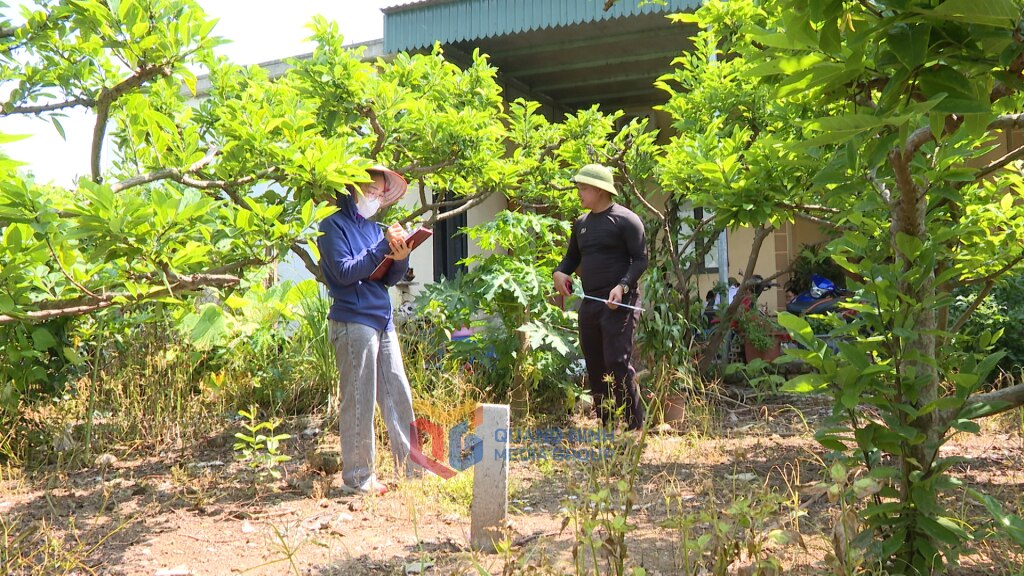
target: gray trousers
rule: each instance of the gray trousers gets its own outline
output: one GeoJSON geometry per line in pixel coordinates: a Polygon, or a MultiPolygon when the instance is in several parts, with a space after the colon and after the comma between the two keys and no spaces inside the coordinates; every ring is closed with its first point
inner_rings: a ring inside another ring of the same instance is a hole
{"type": "Polygon", "coordinates": [[[329,320],[329,337],[335,349],[339,378],[340,405],[339,430],[341,441],[342,475],[345,485],[354,488],[363,488],[376,481],[374,469],[375,455],[375,437],[373,429],[374,405],[379,406],[386,426],[398,474],[414,475],[413,463],[409,459],[410,446],[409,431],[414,418],[410,386],[404,368],[397,333],[393,331],[382,331],[357,323],[345,323],[329,320]]]}

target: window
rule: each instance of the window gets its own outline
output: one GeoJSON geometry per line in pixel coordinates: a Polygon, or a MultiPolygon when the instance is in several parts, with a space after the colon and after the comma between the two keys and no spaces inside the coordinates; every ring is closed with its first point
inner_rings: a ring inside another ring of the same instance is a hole
{"type": "MultiPolygon", "coordinates": [[[[457,264],[468,256],[468,238],[459,232],[467,226],[467,212],[462,212],[456,216],[436,221],[433,231],[433,260],[434,282],[439,281],[443,278],[453,278],[466,270],[465,264],[457,264]]],[[[448,198],[447,193],[435,194],[435,202],[441,202],[448,198]]],[[[440,208],[441,213],[456,209],[459,205],[440,208]]]]}
{"type": "Polygon", "coordinates": [[[701,207],[694,207],[687,202],[678,208],[677,213],[680,222],[677,248],[683,256],[691,256],[707,249],[703,261],[698,267],[698,272],[707,274],[718,273],[719,265],[719,254],[720,234],[716,234],[710,243],[706,238],[709,231],[707,227],[702,228],[704,239],[697,239],[693,243],[689,243],[693,233],[693,228],[691,224],[695,225],[706,218],[713,217],[713,213],[701,207]]]}

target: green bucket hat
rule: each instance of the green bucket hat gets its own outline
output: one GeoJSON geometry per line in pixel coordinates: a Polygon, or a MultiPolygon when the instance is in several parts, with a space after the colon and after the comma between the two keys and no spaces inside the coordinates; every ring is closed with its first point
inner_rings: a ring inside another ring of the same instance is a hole
{"type": "Polygon", "coordinates": [[[582,167],[573,178],[572,180],[577,183],[587,184],[608,192],[614,196],[618,195],[614,182],[612,171],[607,167],[600,164],[589,164],[582,167]]]}

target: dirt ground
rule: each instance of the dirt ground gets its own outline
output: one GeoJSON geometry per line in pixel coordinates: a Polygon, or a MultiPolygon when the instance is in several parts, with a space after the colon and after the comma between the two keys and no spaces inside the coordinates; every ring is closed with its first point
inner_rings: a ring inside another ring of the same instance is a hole
{"type": "MultiPolygon", "coordinates": [[[[232,427],[198,445],[145,457],[126,454],[103,466],[66,474],[43,470],[21,475],[8,470],[0,484],[1,574],[74,574],[166,576],[241,574],[377,575],[513,573],[538,574],[575,573],[572,523],[562,529],[565,510],[577,503],[591,473],[580,462],[513,461],[510,472],[509,550],[498,554],[477,553],[468,548],[471,475],[464,473],[446,482],[432,476],[396,484],[383,496],[356,498],[340,494],[340,474],[324,475],[311,471],[313,448],[336,445],[337,435],[297,422],[282,449],[294,458],[284,466],[288,477],[252,488],[245,465],[234,460],[232,427]]],[[[787,575],[831,573],[826,559],[837,507],[804,489],[822,478],[821,450],[811,437],[811,427],[829,411],[823,401],[726,404],[714,435],[675,431],[648,436],[642,454],[636,508],[629,520],[636,528],[627,535],[628,566],[643,566],[649,575],[686,573],[683,518],[699,533],[708,513],[769,494],[776,514],[754,515],[743,544],[757,543],[764,555],[779,559],[787,575]],[[799,537],[794,545],[766,544],[760,535],[782,527],[799,537]],[[785,510],[803,512],[797,524],[785,510]]],[[[964,459],[956,468],[957,477],[1001,499],[1011,511],[1020,511],[1024,472],[1020,428],[955,439],[945,450],[964,459]]],[[[998,539],[976,542],[954,574],[1019,574],[1023,556],[998,539]]],[[[958,500],[951,507],[968,518],[980,518],[984,513],[970,501],[958,500]]],[[[728,573],[743,573],[737,564],[728,573]]]]}

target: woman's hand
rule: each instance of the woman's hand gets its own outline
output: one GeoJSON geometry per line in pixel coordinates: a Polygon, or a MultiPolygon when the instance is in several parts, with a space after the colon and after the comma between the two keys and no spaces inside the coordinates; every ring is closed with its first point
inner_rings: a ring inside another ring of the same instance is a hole
{"type": "Polygon", "coordinates": [[[393,252],[387,256],[397,260],[404,260],[411,254],[412,249],[404,239],[392,241],[390,245],[393,252]]]}
{"type": "Polygon", "coordinates": [[[387,256],[396,260],[403,260],[407,258],[413,249],[406,243],[407,234],[400,224],[396,222],[387,228],[384,233],[392,252],[387,256]]]}

